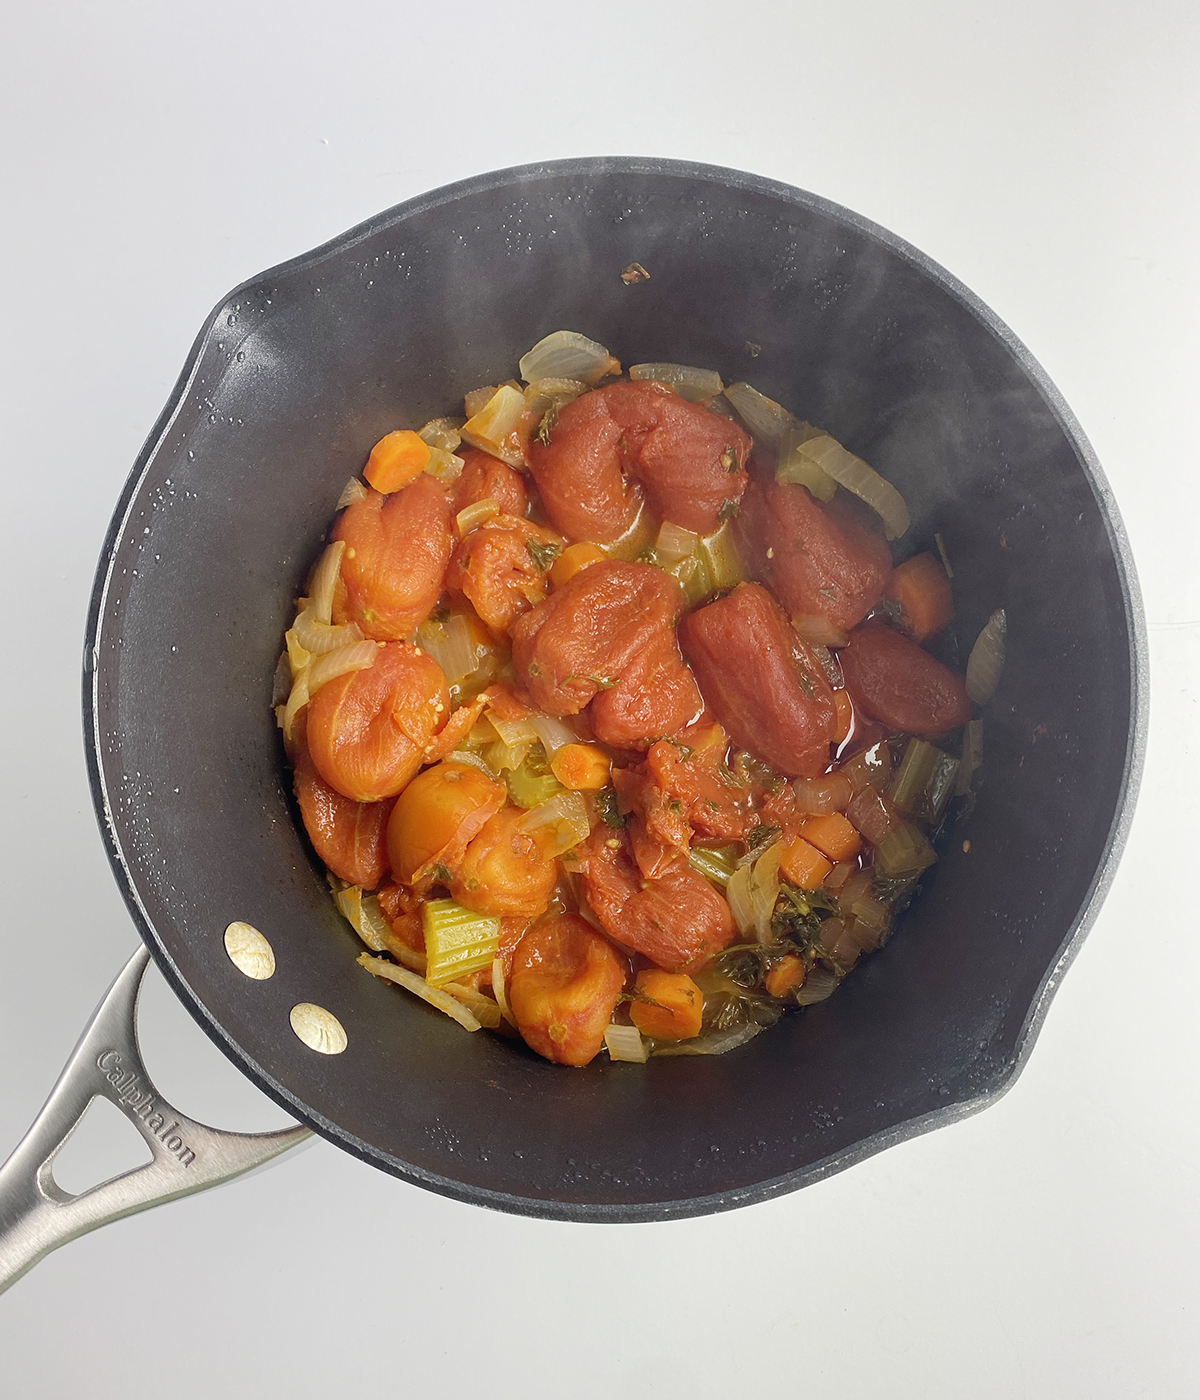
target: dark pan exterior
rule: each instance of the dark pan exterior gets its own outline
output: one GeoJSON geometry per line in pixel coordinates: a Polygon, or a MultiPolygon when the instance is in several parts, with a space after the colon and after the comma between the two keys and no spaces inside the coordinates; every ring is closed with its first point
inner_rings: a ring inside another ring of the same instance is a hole
{"type": "Polygon", "coordinates": [[[1031,356],[973,295],[908,245],[845,210],[798,190],[733,171],[665,161],[597,158],[484,175],[409,202],[236,290],[209,319],[122,495],[100,565],[86,643],[85,718],[96,807],[120,887],[161,969],[205,1030],[277,1102],[332,1141],[384,1170],[457,1198],[531,1215],[588,1220],[648,1220],[720,1210],[800,1187],[897,1141],[983,1107],[1013,1083],[1057,984],[1097,909],[1122,845],[1140,770],[1147,670],[1135,576],[1115,506],[1080,428],[1031,356]],[[914,513],[908,545],[925,548],[940,530],[955,566],[957,664],[993,606],[1008,609],[1009,665],[985,720],[986,755],[976,812],[943,843],[942,859],[886,949],[864,961],[835,996],[728,1056],[561,1070],[490,1034],[467,1035],[441,1015],[367,975],[296,822],[268,701],[282,631],[341,488],[382,433],[452,410],[465,390],[511,376],[520,353],[559,326],[585,331],[626,361],[674,359],[747,380],[832,432],[898,484],[914,513]],[[279,969],[269,982],[247,981],[225,957],[221,934],[232,919],[249,920],[271,938],[279,969]],[[350,1046],[340,1057],[313,1054],[291,1034],[287,1012],[297,1001],[317,1001],[341,1018],[350,1046]],[[618,274],[633,259],[650,270],[650,281],[627,287],[618,274]]]}

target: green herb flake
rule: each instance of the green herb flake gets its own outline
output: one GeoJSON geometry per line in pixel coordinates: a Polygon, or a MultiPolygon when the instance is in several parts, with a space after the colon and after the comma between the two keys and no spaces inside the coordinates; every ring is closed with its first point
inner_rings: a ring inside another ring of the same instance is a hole
{"type": "Polygon", "coordinates": [[[557,424],[560,410],[560,406],[557,402],[552,404],[542,416],[536,436],[540,444],[545,447],[549,446],[550,436],[557,424]]]}
{"type": "Polygon", "coordinates": [[[752,829],[746,838],[747,852],[756,857],[776,840],[780,834],[781,828],[773,825],[760,824],[752,829]]]}
{"type": "Polygon", "coordinates": [[[601,819],[608,827],[616,829],[624,828],[628,820],[628,814],[620,813],[615,790],[611,787],[602,789],[595,794],[594,801],[596,810],[601,819]]]}
{"type": "Polygon", "coordinates": [[[730,498],[723,501],[718,511],[718,519],[723,522],[735,517],[740,513],[740,504],[736,499],[730,498]]]}
{"type": "Polygon", "coordinates": [[[536,568],[543,574],[547,571],[561,552],[561,547],[553,543],[539,541],[529,536],[526,540],[526,548],[536,568]]]}

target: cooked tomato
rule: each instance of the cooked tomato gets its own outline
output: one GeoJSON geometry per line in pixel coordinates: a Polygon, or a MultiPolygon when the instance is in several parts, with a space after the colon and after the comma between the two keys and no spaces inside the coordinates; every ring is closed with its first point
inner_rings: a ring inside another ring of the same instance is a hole
{"type": "Polygon", "coordinates": [[[505,463],[477,449],[464,449],[460,453],[465,465],[452,488],[452,510],[456,514],[470,505],[486,499],[496,500],[502,514],[518,517],[524,517],[528,504],[528,496],[520,473],[505,463]]]}
{"type": "Polygon", "coordinates": [[[726,900],[680,856],[657,878],[645,880],[632,857],[628,837],[602,825],[577,849],[584,878],[585,897],[608,935],[618,944],[644,956],[666,971],[687,972],[695,971],[730,942],[736,928],[726,900]]]}
{"type": "Polygon", "coordinates": [[[450,699],[445,676],[433,659],[409,643],[390,642],[380,648],[373,666],[329,681],[309,702],[306,734],[313,761],[322,778],[344,796],[369,803],[397,795],[421,767],[425,750],[449,713],[450,699]]]}
{"type": "Polygon", "coordinates": [[[578,915],[566,913],[537,923],[525,933],[515,951],[507,998],[522,1036],[533,1051],[557,1063],[575,1066],[587,1065],[603,1046],[605,1031],[625,984],[626,966],[611,945],[578,915]]]}
{"type": "Polygon", "coordinates": [[[662,570],[637,562],[607,561],[584,570],[518,621],[512,629],[514,666],[519,680],[528,690],[535,704],[549,715],[576,714],[603,690],[614,687],[643,651],[655,642],[656,634],[669,633],[683,606],[683,594],[677,582],[662,570]]]}
{"type": "Polygon", "coordinates": [[[751,794],[748,788],[726,782],[722,774],[729,741],[720,726],[702,723],[679,734],[677,742],[663,741],[652,746],[647,754],[648,770],[666,803],[679,805],[689,825],[703,836],[730,839],[743,839],[751,818],[751,794]]]}
{"type": "Polygon", "coordinates": [[[460,864],[452,870],[451,894],[461,905],[486,915],[512,915],[537,916],[548,907],[557,879],[556,862],[543,856],[532,836],[519,828],[526,813],[510,805],[491,816],[468,846],[460,864]]]}
{"type": "Polygon", "coordinates": [[[559,535],[516,516],[500,515],[471,532],[455,548],[446,578],[446,587],[465,596],[485,623],[497,634],[506,633],[519,616],[546,597],[546,572],[564,543],[559,535]]]}
{"type": "Polygon", "coordinates": [[[317,855],[331,872],[349,883],[372,891],[384,880],[389,868],[386,832],[393,804],[389,801],[364,803],[351,800],[327,784],[318,773],[309,752],[305,735],[306,712],[302,710],[297,718],[293,741],[294,789],[305,827],[317,855]]]}
{"type": "Polygon", "coordinates": [[[660,738],[674,734],[695,720],[703,709],[703,702],[692,673],[683,662],[674,628],[662,627],[652,633],[641,650],[635,654],[615,685],[602,690],[592,701],[590,711],[595,735],[602,742],[617,748],[644,749],[660,738]]]}
{"type": "Polygon", "coordinates": [[[731,594],[688,615],[680,628],[684,649],[712,711],[739,746],[761,756],[789,777],[813,777],[824,771],[829,762],[829,747],[836,728],[836,710],[831,689],[819,663],[799,638],[774,600],[759,585],[742,583],[731,594]]]}
{"type": "Polygon", "coordinates": [[[836,631],[848,632],[885,596],[892,574],[891,555],[883,534],[864,521],[852,503],[838,496],[826,506],[819,503],[800,485],[754,482],[746,494],[743,509],[734,527],[739,548],[762,580],[770,587],[790,616],[825,619],[836,631]]]}
{"type": "Polygon", "coordinates": [[[738,425],[702,406],[688,402],[666,386],[649,382],[623,382],[589,392],[563,407],[546,446],[534,441],[529,450],[530,464],[552,523],[571,539],[610,544],[631,526],[644,492],[655,515],[701,534],[712,533],[745,489],[749,439],[738,425]]]}
{"type": "Polygon", "coordinates": [[[428,616],[441,592],[452,545],[450,501],[444,488],[431,476],[423,474],[405,488],[387,497],[371,490],[365,499],[346,508],[332,531],[332,539],[346,541],[334,609],[334,622],[356,622],[366,636],[379,640],[398,640],[407,636],[428,616]]]}
{"type": "Polygon", "coordinates": [[[963,679],[953,674],[914,641],[881,623],[871,622],[856,629],[838,655],[854,706],[893,729],[918,734],[936,734],[965,725],[973,711],[963,679]]]}
{"type": "Polygon", "coordinates": [[[469,842],[506,801],[506,790],[473,766],[448,760],[428,768],[412,779],[396,801],[387,828],[387,847],[392,870],[399,881],[412,884],[430,864],[440,862],[452,867],[461,859],[469,842]]]}
{"type": "Polygon", "coordinates": [[[378,894],[379,903],[394,932],[401,942],[415,952],[423,953],[425,949],[421,900],[415,893],[397,884],[391,883],[381,888],[378,894]]]}

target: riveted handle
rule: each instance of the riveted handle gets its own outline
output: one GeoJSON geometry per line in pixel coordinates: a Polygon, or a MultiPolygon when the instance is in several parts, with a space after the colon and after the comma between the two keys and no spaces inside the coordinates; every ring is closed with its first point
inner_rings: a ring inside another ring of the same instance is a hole
{"type": "Polygon", "coordinates": [[[312,1136],[309,1129],[299,1126],[261,1134],[228,1133],[199,1123],[171,1105],[157,1090],[142,1061],[136,1030],[137,1001],[150,954],[140,947],[123,969],[94,1014],[35,1122],[0,1171],[0,1293],[53,1249],[108,1222],[224,1182],[266,1162],[312,1136]],[[61,1189],[53,1178],[53,1161],[82,1118],[94,1097],[107,1097],[134,1124],[152,1150],[153,1160],[74,1196],[61,1189]]]}

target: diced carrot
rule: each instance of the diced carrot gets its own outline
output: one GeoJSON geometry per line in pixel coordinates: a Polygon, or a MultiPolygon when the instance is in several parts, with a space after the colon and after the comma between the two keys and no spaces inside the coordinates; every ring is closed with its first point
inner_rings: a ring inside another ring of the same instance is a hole
{"type": "Polygon", "coordinates": [[[940,562],[931,553],[923,553],[903,562],[894,570],[891,595],[900,604],[904,620],[916,641],[920,642],[940,631],[951,619],[953,608],[950,582],[940,562]]]}
{"type": "Polygon", "coordinates": [[[576,791],[598,791],[609,785],[611,762],[601,748],[595,745],[585,744],[565,744],[557,749],[550,763],[552,773],[564,787],[576,791]]]}
{"type": "Polygon", "coordinates": [[[861,837],[845,816],[839,813],[832,813],[824,816],[811,817],[804,822],[800,829],[803,837],[833,861],[844,861],[857,854],[861,846],[861,837]]]}
{"type": "Polygon", "coordinates": [[[814,890],[820,887],[832,868],[832,862],[806,840],[800,837],[793,837],[785,843],[779,865],[779,874],[791,883],[801,889],[814,890]]]}
{"type": "Polygon", "coordinates": [[[687,975],[654,969],[646,969],[638,973],[635,984],[636,992],[649,1000],[635,1000],[630,1003],[630,1016],[633,1023],[643,1034],[656,1039],[681,1040],[695,1037],[701,1030],[703,1007],[703,994],[695,982],[687,975]]]}
{"type": "Polygon", "coordinates": [[[384,494],[394,493],[415,480],[424,470],[430,458],[430,447],[412,430],[397,430],[380,439],[373,448],[364,471],[365,478],[374,489],[384,494]]]}
{"type": "Polygon", "coordinates": [[[767,973],[763,983],[769,995],[780,998],[785,996],[803,983],[806,973],[805,963],[799,956],[789,954],[773,965],[767,973]]]}
{"type": "Polygon", "coordinates": [[[550,570],[550,580],[555,588],[561,588],[577,574],[592,564],[605,560],[608,556],[597,545],[585,542],[569,545],[555,560],[550,570]]]}
{"type": "Polygon", "coordinates": [[[854,716],[853,707],[848,692],[842,689],[833,691],[836,713],[836,726],[834,736],[834,743],[841,744],[849,736],[853,724],[854,716]]]}

